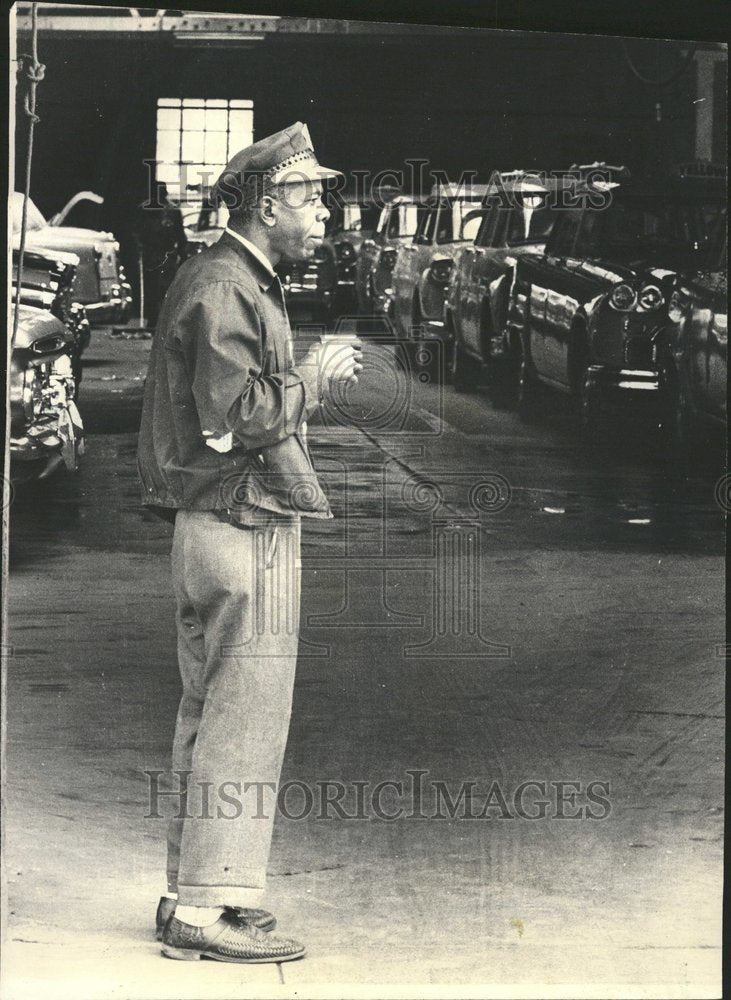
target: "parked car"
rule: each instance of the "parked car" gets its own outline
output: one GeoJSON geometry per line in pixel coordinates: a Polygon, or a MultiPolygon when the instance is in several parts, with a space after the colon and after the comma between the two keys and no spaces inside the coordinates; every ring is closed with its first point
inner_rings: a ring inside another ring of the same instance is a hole
{"type": "Polygon", "coordinates": [[[692,455],[703,434],[714,427],[719,430],[725,429],[727,413],[727,219],[725,211],[718,221],[715,233],[708,243],[706,253],[697,270],[682,274],[671,297],[669,309],[669,339],[672,360],[668,367],[667,376],[675,437],[674,441],[686,456],[692,455]]]}
{"type": "Polygon", "coordinates": [[[317,247],[313,256],[305,261],[293,261],[282,258],[275,268],[282,282],[286,301],[289,307],[297,310],[298,317],[310,319],[315,322],[329,324],[333,318],[337,294],[337,274],[336,265],[332,254],[323,244],[317,247]]]}
{"type": "Polygon", "coordinates": [[[508,310],[517,261],[525,254],[541,253],[556,218],[560,201],[556,196],[561,181],[556,177],[514,171],[500,174],[500,187],[486,197],[486,208],[478,210],[480,222],[474,243],[463,247],[456,256],[447,293],[444,318],[447,337],[451,345],[448,373],[457,389],[466,388],[484,368],[500,356],[517,365],[520,358],[520,339],[516,331],[508,332],[508,310]]]}
{"type": "Polygon", "coordinates": [[[375,230],[380,214],[380,202],[349,195],[341,195],[329,205],[330,217],[326,225],[326,232],[322,247],[325,254],[330,254],[330,267],[334,266],[336,275],[336,285],[334,306],[339,313],[357,308],[356,287],[356,267],[364,241],[370,238],[375,230]]]}
{"type": "MultiPolygon", "coordinates": [[[[119,245],[111,233],[64,225],[71,210],[82,201],[102,202],[101,198],[91,192],[81,192],[72,198],[62,210],[47,221],[31,200],[29,200],[25,250],[54,255],[59,251],[73,252],[79,259],[74,282],[73,299],[85,307],[88,319],[94,326],[125,322],[132,304],[131,290],[119,258],[119,245]]],[[[22,211],[23,195],[15,191],[11,198],[11,211],[14,249],[18,249],[22,211]]]]}
{"type": "Polygon", "coordinates": [[[19,287],[17,281],[18,252],[14,250],[12,279],[13,297],[19,297],[22,304],[47,310],[66,326],[70,358],[75,385],[74,398],[77,398],[82,375],[82,355],[90,341],[90,328],[85,307],[74,299],[75,280],[80,261],[77,255],[61,251],[25,251],[23,258],[22,282],[19,287]]]}
{"type": "Polygon", "coordinates": [[[84,442],[82,421],[74,399],[76,388],[71,359],[72,338],[65,324],[47,309],[20,304],[17,334],[13,338],[10,372],[10,444],[11,478],[15,483],[44,479],[62,464],[71,471],[76,469],[84,442]]]}
{"type": "Polygon", "coordinates": [[[440,185],[431,195],[412,241],[400,246],[393,273],[393,317],[398,335],[406,339],[419,339],[426,334],[441,339],[445,338],[444,319],[444,306],[448,284],[457,252],[465,245],[473,240],[479,226],[479,218],[472,217],[466,222],[467,213],[478,206],[488,190],[487,186],[440,185]]]}
{"type": "Polygon", "coordinates": [[[393,298],[392,278],[399,248],[413,239],[420,219],[426,210],[413,196],[397,195],[382,208],[374,232],[363,240],[357,260],[355,278],[356,295],[358,310],[367,315],[375,315],[389,312],[393,298]]]}
{"type": "Polygon", "coordinates": [[[518,261],[508,320],[520,332],[522,349],[520,404],[523,411],[534,403],[536,388],[541,382],[575,396],[585,429],[593,436],[613,403],[629,396],[650,403],[654,421],[662,421],[667,411],[667,396],[661,373],[667,353],[667,310],[678,272],[695,268],[724,204],[725,185],[714,178],[669,178],[656,176],[644,181],[632,180],[625,168],[606,168],[601,175],[594,164],[576,190],[574,206],[561,211],[542,254],[526,254],[518,261]]]}

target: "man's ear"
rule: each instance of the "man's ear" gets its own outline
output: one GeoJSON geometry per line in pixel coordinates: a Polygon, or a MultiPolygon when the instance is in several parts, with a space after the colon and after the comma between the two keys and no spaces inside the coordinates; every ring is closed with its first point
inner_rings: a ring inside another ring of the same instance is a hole
{"type": "Polygon", "coordinates": [[[276,224],[278,213],[276,199],[269,195],[264,195],[261,200],[260,204],[259,213],[261,221],[267,226],[272,227],[276,224]]]}

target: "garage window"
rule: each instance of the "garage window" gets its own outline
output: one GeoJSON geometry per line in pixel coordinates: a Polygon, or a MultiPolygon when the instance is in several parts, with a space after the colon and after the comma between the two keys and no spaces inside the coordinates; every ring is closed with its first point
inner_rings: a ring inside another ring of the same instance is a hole
{"type": "Polygon", "coordinates": [[[157,145],[156,154],[158,179],[166,181],[170,194],[184,199],[186,192],[207,187],[216,179],[233,154],[253,142],[253,104],[251,100],[233,99],[160,98],[157,105],[157,145]]]}

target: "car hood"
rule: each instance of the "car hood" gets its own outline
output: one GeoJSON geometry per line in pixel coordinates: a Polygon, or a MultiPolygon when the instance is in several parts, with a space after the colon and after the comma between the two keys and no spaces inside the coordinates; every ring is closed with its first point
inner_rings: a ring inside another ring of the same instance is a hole
{"type": "Polygon", "coordinates": [[[73,251],[79,249],[88,248],[106,242],[114,242],[114,236],[109,233],[80,228],[63,226],[59,227],[48,226],[41,229],[28,232],[26,239],[26,245],[30,248],[43,247],[73,251]]]}
{"type": "MultiPolygon", "coordinates": [[[[68,266],[78,267],[80,261],[78,255],[65,249],[49,248],[40,246],[31,248],[26,240],[26,252],[24,256],[25,265],[54,267],[58,263],[68,266]]],[[[19,241],[14,239],[14,261],[17,257],[19,246],[19,241]]]]}
{"type": "Polygon", "coordinates": [[[460,251],[466,247],[472,245],[472,241],[468,240],[460,240],[442,244],[433,249],[432,260],[436,261],[444,259],[455,260],[460,251]]]}
{"type": "Polygon", "coordinates": [[[640,285],[650,282],[660,283],[673,280],[678,271],[657,266],[649,261],[635,261],[627,263],[597,259],[588,259],[581,261],[574,270],[578,274],[597,280],[608,287],[612,287],[620,283],[626,282],[635,285],[640,285]]]}

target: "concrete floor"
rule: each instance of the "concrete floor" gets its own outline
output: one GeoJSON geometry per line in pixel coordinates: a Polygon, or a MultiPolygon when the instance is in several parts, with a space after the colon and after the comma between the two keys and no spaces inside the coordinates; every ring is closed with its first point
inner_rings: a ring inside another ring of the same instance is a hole
{"type": "Polygon", "coordinates": [[[715,456],[688,477],[661,470],[641,443],[598,457],[577,447],[567,406],[550,397],[538,422],[521,425],[496,385],[462,396],[396,368],[382,344],[368,347],[369,371],[348,404],[364,431],[315,425],[310,431],[339,520],[309,524],[304,536],[303,630],[293,720],[283,777],[317,791],[327,780],[347,783],[345,809],[352,815],[356,782],[368,792],[362,819],[348,820],[312,811],[304,820],[277,818],[266,901],[284,931],[307,942],[308,957],[296,963],[259,967],[165,961],[150,933],[164,866],[164,823],[146,818],[146,769],[167,770],[178,691],[169,567],[170,527],[138,507],[134,460],[141,391],[150,342],[119,340],[94,332],[80,398],[89,436],[81,472],[18,493],[12,510],[11,647],[8,668],[6,865],[9,899],[4,954],[4,997],[11,998],[224,998],[265,996],[712,997],[720,992],[723,795],[723,518],[714,500],[715,456]],[[580,785],[572,812],[587,804],[586,785],[607,782],[610,807],[603,819],[560,819],[554,782],[580,785]],[[547,815],[534,821],[515,815],[514,796],[522,781],[547,782],[547,815]],[[483,818],[466,818],[464,802],[451,819],[435,784],[442,781],[453,799],[472,780],[479,814],[493,781],[500,787],[483,818]],[[433,623],[456,593],[478,595],[478,635],[462,605],[455,625],[437,636],[433,623]],[[380,801],[385,812],[405,808],[402,818],[388,821],[373,810],[372,790],[381,781],[403,782],[403,793],[387,787],[380,801]],[[452,576],[455,533],[478,549],[459,549],[467,584],[452,576]],[[424,771],[421,810],[414,808],[409,771],[424,771]],[[434,508],[425,479],[440,485],[443,502],[434,508]]]}

